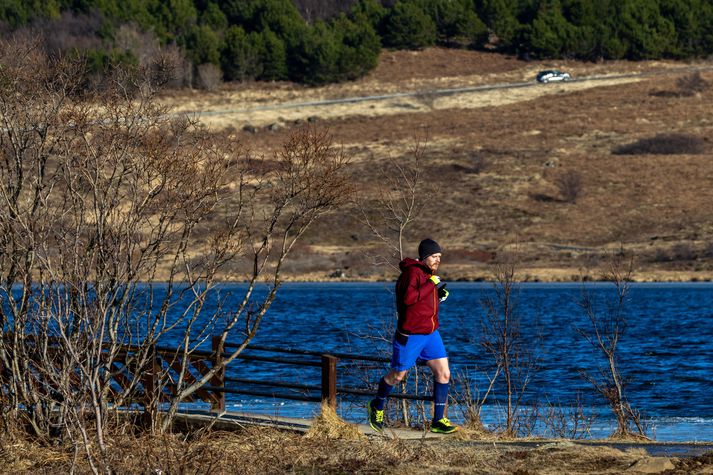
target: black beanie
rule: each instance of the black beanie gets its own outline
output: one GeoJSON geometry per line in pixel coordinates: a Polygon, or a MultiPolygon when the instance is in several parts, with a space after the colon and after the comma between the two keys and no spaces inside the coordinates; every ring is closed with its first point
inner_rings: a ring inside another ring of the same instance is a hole
{"type": "Polygon", "coordinates": [[[424,259],[433,254],[440,253],[443,251],[437,242],[431,239],[425,239],[420,242],[418,249],[419,260],[423,261],[424,259]]]}

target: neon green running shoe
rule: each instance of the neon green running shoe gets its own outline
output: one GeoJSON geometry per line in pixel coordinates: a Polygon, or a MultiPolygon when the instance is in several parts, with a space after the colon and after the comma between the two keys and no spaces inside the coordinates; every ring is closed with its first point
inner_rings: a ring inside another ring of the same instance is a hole
{"type": "Polygon", "coordinates": [[[445,417],[444,417],[437,421],[431,423],[431,432],[438,433],[449,434],[457,431],[458,427],[454,425],[445,417]]]}
{"type": "Polygon", "coordinates": [[[384,410],[378,410],[372,406],[372,401],[370,401],[367,406],[369,423],[373,430],[377,432],[382,432],[384,427],[384,410]]]}

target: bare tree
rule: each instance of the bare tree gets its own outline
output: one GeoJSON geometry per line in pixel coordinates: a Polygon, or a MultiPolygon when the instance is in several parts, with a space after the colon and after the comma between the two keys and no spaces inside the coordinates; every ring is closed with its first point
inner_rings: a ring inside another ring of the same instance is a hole
{"type": "Polygon", "coordinates": [[[494,271],[493,296],[486,295],[481,300],[485,313],[481,321],[481,345],[493,357],[496,367],[494,378],[500,377],[504,380],[505,390],[505,421],[504,434],[511,436],[515,435],[518,422],[518,410],[536,363],[531,342],[526,342],[520,330],[520,316],[517,309],[517,289],[515,257],[509,256],[503,262],[496,265],[494,271]]]}
{"type": "Polygon", "coordinates": [[[378,264],[386,264],[397,270],[397,262],[405,258],[404,247],[407,231],[418,218],[426,203],[421,189],[424,185],[422,177],[423,169],[423,158],[427,141],[416,138],[410,154],[410,161],[401,162],[390,157],[381,169],[377,180],[378,188],[374,191],[368,189],[365,196],[357,197],[356,206],[361,220],[368,228],[385,246],[388,250],[391,258],[381,260],[378,264]]]}
{"type": "Polygon", "coordinates": [[[236,138],[212,133],[188,117],[172,118],[155,100],[155,90],[137,74],[116,75],[100,95],[82,90],[82,63],[47,59],[36,45],[5,43],[0,44],[0,322],[4,329],[0,343],[0,384],[3,388],[2,417],[7,426],[16,421],[40,438],[62,437],[73,444],[76,456],[86,455],[94,472],[110,472],[106,436],[119,421],[121,406],[135,401],[137,392],[154,392],[148,407],[156,413],[164,389],[170,386],[175,394],[166,412],[150,420],[152,431],[169,431],[178,406],[232,362],[254,337],[281,284],[281,268],[296,243],[315,220],[344,201],[351,191],[345,171],[348,160],[327,133],[308,128],[294,134],[271,159],[253,156],[236,138]],[[247,263],[242,271],[248,287],[236,306],[205,309],[216,283],[238,262],[247,263]],[[223,353],[204,378],[189,374],[189,357],[214,335],[219,337],[221,349],[229,338],[240,344],[223,353]],[[155,346],[169,337],[180,342],[168,367],[155,368],[155,346]],[[140,376],[147,370],[157,374],[152,387],[144,387],[140,376]],[[258,282],[269,282],[269,291],[258,294],[254,291],[258,282]]]}
{"type": "MultiPolygon", "coordinates": [[[[405,258],[404,247],[408,230],[418,218],[426,203],[422,191],[423,158],[427,141],[416,138],[407,161],[399,161],[390,157],[382,168],[376,181],[379,187],[375,190],[366,190],[363,196],[357,196],[355,202],[357,212],[362,222],[382,243],[387,251],[387,257],[376,256],[375,265],[388,266],[398,272],[398,263],[405,258]]],[[[390,341],[395,329],[396,320],[392,320],[376,339],[390,341]]],[[[409,424],[411,408],[408,401],[404,399],[401,402],[401,415],[405,424],[409,424]]],[[[414,383],[417,388],[421,377],[421,370],[417,368],[414,372],[414,383]]],[[[422,415],[426,412],[421,404],[417,409],[422,415]]],[[[406,388],[409,382],[407,378],[402,383],[402,389],[406,388]]]]}
{"type": "Polygon", "coordinates": [[[617,438],[639,437],[646,438],[645,430],[639,413],[627,401],[624,382],[619,368],[618,345],[625,332],[626,326],[626,308],[634,259],[624,257],[623,253],[619,253],[613,260],[606,278],[613,283],[615,292],[613,302],[609,302],[605,305],[599,305],[590,292],[583,288],[579,304],[585,313],[590,325],[586,328],[577,328],[578,333],[605,359],[605,365],[599,368],[599,378],[587,372],[581,373],[594,387],[597,392],[604,397],[617,419],[617,428],[612,437],[617,438]]]}

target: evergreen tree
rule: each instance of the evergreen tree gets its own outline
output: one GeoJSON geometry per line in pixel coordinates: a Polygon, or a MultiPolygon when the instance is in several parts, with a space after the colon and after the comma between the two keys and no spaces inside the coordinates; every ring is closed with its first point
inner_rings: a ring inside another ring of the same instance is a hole
{"type": "Polygon", "coordinates": [[[322,21],[318,20],[312,28],[307,29],[303,35],[299,38],[288,59],[288,64],[290,79],[310,84],[322,84],[334,81],[337,77],[337,64],[340,54],[340,45],[336,40],[332,30],[322,21]]]}
{"type": "Polygon", "coordinates": [[[222,10],[226,15],[231,25],[241,25],[247,32],[256,31],[260,32],[268,28],[290,44],[302,33],[302,28],[305,23],[294,4],[291,0],[224,0],[220,5],[222,10]]]}
{"type": "Polygon", "coordinates": [[[561,6],[559,0],[545,0],[541,5],[540,10],[533,22],[530,37],[531,50],[539,56],[548,58],[561,57],[567,49],[573,35],[574,29],[563,16],[561,6]]]}
{"type": "Polygon", "coordinates": [[[517,18],[518,9],[506,0],[483,0],[479,10],[481,12],[480,17],[483,18],[490,31],[495,35],[494,39],[498,48],[508,51],[514,50],[518,42],[518,36],[520,35],[521,25],[517,18]]]}
{"type": "Polygon", "coordinates": [[[287,53],[285,44],[276,34],[269,29],[265,29],[260,34],[260,47],[259,54],[262,70],[258,78],[262,80],[282,80],[287,79],[288,75],[287,62],[287,53]]]}
{"type": "Polygon", "coordinates": [[[481,46],[487,41],[487,28],[475,12],[475,7],[472,0],[417,0],[416,4],[431,17],[436,26],[438,41],[448,45],[461,44],[481,46]]]}
{"type": "Polygon", "coordinates": [[[671,52],[671,46],[677,43],[676,33],[672,22],[661,16],[656,0],[622,0],[621,15],[619,19],[621,26],[620,32],[628,43],[628,56],[632,59],[648,59],[659,58],[671,52]]]}
{"type": "Polygon", "coordinates": [[[186,35],[185,46],[193,63],[197,65],[209,63],[219,66],[221,62],[221,51],[223,44],[219,34],[207,25],[200,25],[194,26],[188,35],[186,35]]]}
{"type": "Polygon", "coordinates": [[[200,22],[212,28],[217,31],[222,31],[226,30],[228,26],[228,22],[227,18],[220,8],[214,2],[208,2],[205,8],[200,15],[200,22]]]}
{"type": "Polygon", "coordinates": [[[29,20],[31,15],[23,0],[3,0],[2,4],[0,4],[0,21],[9,25],[10,27],[15,28],[25,25],[29,20]]]}
{"type": "Polygon", "coordinates": [[[257,41],[253,38],[240,26],[234,25],[226,30],[223,46],[220,53],[220,63],[224,78],[229,81],[251,79],[256,77],[262,70],[260,67],[260,44],[256,45],[257,41]]]}
{"type": "Polygon", "coordinates": [[[14,28],[26,25],[34,18],[40,17],[51,19],[55,19],[59,17],[61,4],[58,0],[2,0],[0,3],[0,22],[4,22],[14,28]]]}
{"type": "Polygon", "coordinates": [[[420,49],[435,44],[436,38],[436,26],[432,19],[420,8],[416,5],[402,0],[398,0],[384,20],[382,37],[385,46],[400,49],[420,49]]]}
{"type": "Polygon", "coordinates": [[[342,14],[338,16],[332,24],[331,29],[336,35],[335,39],[341,46],[337,63],[337,80],[351,80],[361,77],[376,67],[381,47],[379,37],[366,19],[362,15],[356,14],[353,21],[342,14]]]}
{"type": "Polygon", "coordinates": [[[675,49],[676,56],[687,57],[700,54],[705,54],[705,50],[702,47],[702,40],[704,36],[702,25],[705,16],[701,14],[705,10],[704,3],[707,3],[709,7],[711,2],[703,2],[700,0],[660,0],[660,10],[662,15],[673,23],[677,36],[678,42],[675,49]]]}
{"type": "Polygon", "coordinates": [[[571,25],[569,42],[565,46],[563,54],[589,60],[597,59],[598,51],[597,24],[599,20],[596,15],[594,3],[589,0],[561,0],[562,13],[567,22],[571,25]]]}
{"type": "Polygon", "coordinates": [[[193,30],[197,22],[197,12],[192,0],[162,0],[160,7],[158,9],[158,20],[166,32],[166,38],[171,41],[184,36],[193,30]]]}
{"type": "Polygon", "coordinates": [[[292,0],[0,0],[0,23],[11,29],[23,27],[37,18],[45,19],[37,25],[49,25],[65,11],[80,15],[101,14],[102,22],[91,31],[105,47],[86,52],[96,72],[116,62],[131,64],[135,59],[113,49],[114,34],[122,24],[131,23],[154,34],[163,43],[177,43],[196,65],[205,63],[220,64],[227,79],[258,78],[268,80],[291,79],[311,83],[350,80],[361,76],[376,66],[381,40],[386,47],[419,49],[437,42],[448,45],[482,47],[491,39],[501,51],[534,54],[543,57],[574,57],[584,59],[652,59],[666,57],[706,56],[713,53],[713,0],[389,0],[385,8],[380,0],[352,0],[348,14],[335,17],[330,23],[318,22],[311,26],[306,23],[292,0]]]}
{"type": "Polygon", "coordinates": [[[702,3],[701,10],[698,16],[700,23],[700,36],[698,40],[699,44],[697,54],[702,55],[710,55],[713,51],[713,3],[706,1],[702,3]]]}
{"type": "Polygon", "coordinates": [[[357,0],[353,5],[350,11],[350,16],[353,20],[358,17],[360,21],[366,20],[376,32],[381,31],[382,23],[388,12],[387,8],[384,8],[379,0],[357,0]]]}

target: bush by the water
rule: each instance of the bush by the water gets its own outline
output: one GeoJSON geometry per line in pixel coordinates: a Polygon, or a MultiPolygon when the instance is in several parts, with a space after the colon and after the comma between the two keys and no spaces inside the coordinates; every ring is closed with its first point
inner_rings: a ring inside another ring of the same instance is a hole
{"type": "Polygon", "coordinates": [[[658,155],[673,155],[688,154],[695,155],[705,153],[707,148],[705,140],[700,137],[686,134],[674,133],[669,134],[659,134],[653,137],[640,139],[635,142],[618,146],[613,149],[612,153],[616,155],[645,155],[649,154],[658,155]]]}

